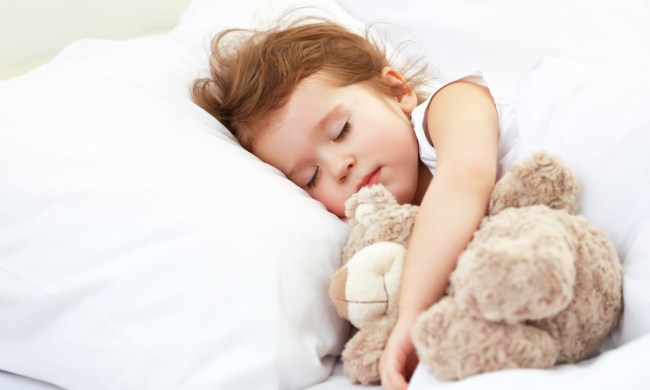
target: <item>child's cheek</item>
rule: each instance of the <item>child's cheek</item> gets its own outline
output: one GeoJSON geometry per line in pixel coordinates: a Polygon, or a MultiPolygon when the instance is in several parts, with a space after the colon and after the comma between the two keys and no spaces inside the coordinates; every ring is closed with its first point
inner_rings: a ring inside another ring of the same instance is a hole
{"type": "Polygon", "coordinates": [[[333,188],[326,189],[324,188],[319,188],[311,194],[311,196],[325,206],[328,211],[336,215],[343,219],[345,212],[345,202],[348,197],[333,188]]]}

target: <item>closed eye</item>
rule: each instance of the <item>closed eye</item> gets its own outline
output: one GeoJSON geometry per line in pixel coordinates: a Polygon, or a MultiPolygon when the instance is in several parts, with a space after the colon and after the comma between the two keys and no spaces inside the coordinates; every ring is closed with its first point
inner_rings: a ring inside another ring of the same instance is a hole
{"type": "Polygon", "coordinates": [[[309,181],[306,185],[307,190],[308,189],[311,189],[315,187],[318,181],[320,168],[318,167],[316,167],[316,169],[313,175],[309,181]]]}
{"type": "Polygon", "coordinates": [[[340,132],[334,140],[334,142],[340,142],[344,140],[344,139],[350,131],[350,126],[349,122],[346,122],[340,132]]]}

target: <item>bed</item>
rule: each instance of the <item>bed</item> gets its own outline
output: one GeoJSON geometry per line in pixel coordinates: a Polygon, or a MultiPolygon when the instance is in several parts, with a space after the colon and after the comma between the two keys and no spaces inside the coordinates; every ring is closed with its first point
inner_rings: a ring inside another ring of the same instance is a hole
{"type": "MultiPolygon", "coordinates": [[[[547,370],[510,370],[476,376],[459,382],[439,382],[422,367],[417,367],[409,389],[649,389],[650,375],[645,358],[650,348],[650,135],[650,6],[644,0],[618,1],[551,0],[543,2],[448,0],[392,2],[381,0],[244,0],[236,2],[192,0],[163,2],[149,17],[131,24],[152,28],[76,40],[46,62],[27,57],[24,64],[3,64],[0,97],[0,389],[301,389],[322,390],[380,388],[350,385],[337,358],[348,336],[348,324],[338,318],[326,294],[329,278],[340,263],[340,250],[347,236],[347,226],[270,167],[242,150],[223,126],[192,103],[187,90],[193,79],[205,74],[210,36],[227,27],[263,27],[289,7],[310,5],[300,11],[325,16],[360,30],[369,22],[394,48],[407,39],[410,49],[424,55],[440,73],[481,70],[496,85],[518,98],[519,156],[541,147],[562,155],[576,171],[583,187],[581,212],[612,236],[625,268],[625,312],[619,329],[604,343],[600,355],[588,361],[547,370]]],[[[14,38],[6,53],[13,59],[22,35],[39,27],[37,19],[3,24],[3,36],[14,38]]],[[[43,55],[61,43],[43,39],[43,55]]],[[[12,7],[5,5],[4,20],[11,20],[12,7]]],[[[48,16],[51,2],[40,2],[48,16]]],[[[111,23],[117,31],[130,23],[111,23]]],[[[123,3],[132,8],[147,2],[123,3]]]]}

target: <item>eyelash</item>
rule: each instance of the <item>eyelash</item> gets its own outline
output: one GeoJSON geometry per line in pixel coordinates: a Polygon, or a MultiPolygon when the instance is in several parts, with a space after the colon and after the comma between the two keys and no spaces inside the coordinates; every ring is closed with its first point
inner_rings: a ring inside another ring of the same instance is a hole
{"type": "Polygon", "coordinates": [[[317,166],[314,174],[306,186],[307,189],[312,189],[317,183],[319,176],[320,167],[317,166]]]}
{"type": "MultiPolygon", "coordinates": [[[[349,122],[346,122],[338,135],[335,137],[334,142],[339,142],[343,141],[350,131],[350,126],[349,122]]],[[[317,166],[314,174],[306,186],[307,189],[311,189],[315,187],[318,181],[319,176],[320,172],[320,167],[317,166]]]]}
{"type": "Polygon", "coordinates": [[[341,142],[346,136],[350,131],[350,123],[348,122],[346,122],[338,135],[334,140],[336,142],[341,142]]]}

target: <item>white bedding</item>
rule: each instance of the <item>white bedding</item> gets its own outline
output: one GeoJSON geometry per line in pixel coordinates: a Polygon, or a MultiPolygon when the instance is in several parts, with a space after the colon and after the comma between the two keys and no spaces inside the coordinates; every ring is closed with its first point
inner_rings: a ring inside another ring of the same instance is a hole
{"type": "Polygon", "coordinates": [[[409,387],[412,390],[434,389],[449,390],[463,390],[478,389],[487,390],[510,389],[526,389],[535,390],[558,389],[564,390],[581,389],[629,389],[640,390],[647,389],[650,382],[650,374],[647,369],[646,358],[650,345],[650,334],[605,353],[596,358],[574,365],[559,366],[550,370],[534,370],[530,369],[512,370],[484,374],[453,383],[437,381],[420,366],[416,370],[409,387]]]}
{"type": "Polygon", "coordinates": [[[339,252],[347,232],[346,226],[274,170],[241,150],[226,130],[191,102],[187,92],[192,80],[206,70],[209,37],[225,27],[262,26],[289,5],[310,4],[324,8],[328,16],[353,27],[380,20],[395,22],[376,26],[395,45],[407,35],[420,43],[412,46],[443,72],[481,69],[496,84],[518,95],[519,156],[542,146],[561,155],[575,168],[584,190],[581,212],[612,235],[624,264],[626,309],[620,330],[607,341],[599,358],[550,370],[513,370],[481,375],[461,382],[439,383],[421,367],[417,368],[410,389],[606,388],[649,389],[650,375],[643,356],[650,348],[650,186],[650,76],[650,7],[645,0],[619,1],[553,0],[533,4],[514,0],[412,0],[399,4],[385,0],[238,1],[192,0],[175,30],[160,36],[123,41],[84,40],[71,45],[52,62],[21,77],[0,84],[0,254],[0,388],[44,390],[53,388],[196,389],[366,389],[348,384],[335,357],[345,341],[347,325],[337,317],[325,293],[329,277],[339,264],[339,252]]]}

